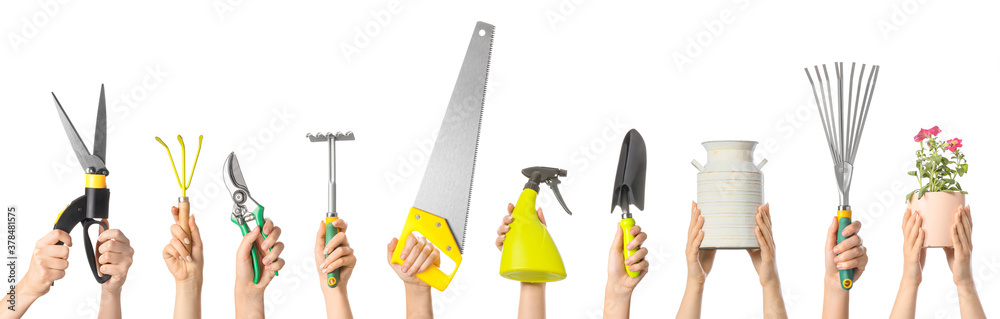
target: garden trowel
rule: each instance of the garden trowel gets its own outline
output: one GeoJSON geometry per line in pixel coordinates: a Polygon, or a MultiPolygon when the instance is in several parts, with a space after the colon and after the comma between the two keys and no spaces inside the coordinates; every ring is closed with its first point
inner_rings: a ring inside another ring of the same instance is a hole
{"type": "MultiPolygon", "coordinates": [[[[644,193],[646,166],[646,149],[643,138],[636,129],[632,129],[626,135],[623,141],[614,184],[611,213],[613,213],[616,206],[621,208],[622,216],[620,226],[624,235],[623,242],[623,263],[638,249],[630,250],[626,248],[634,238],[629,231],[636,224],[630,211],[630,206],[633,205],[641,211],[644,206],[644,193]]],[[[638,277],[639,272],[629,271],[625,264],[626,272],[633,278],[638,277]]]]}

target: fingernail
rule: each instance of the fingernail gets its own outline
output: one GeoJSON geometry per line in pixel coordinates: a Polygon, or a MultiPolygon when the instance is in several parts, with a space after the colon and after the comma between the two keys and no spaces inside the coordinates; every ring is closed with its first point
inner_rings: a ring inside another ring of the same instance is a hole
{"type": "Polygon", "coordinates": [[[191,262],[192,260],[191,256],[187,256],[186,259],[187,261],[191,262]]]}
{"type": "Polygon", "coordinates": [[[509,231],[511,228],[510,226],[505,226],[505,230],[509,231]]]}
{"type": "Polygon", "coordinates": [[[188,238],[184,238],[183,242],[186,244],[190,244],[190,240],[188,238]]]}
{"type": "Polygon", "coordinates": [[[845,263],[840,263],[839,265],[838,263],[838,268],[843,269],[847,266],[846,265],[845,263]]]}
{"type": "Polygon", "coordinates": [[[839,263],[840,260],[839,257],[835,257],[833,261],[835,263],[839,263]]]}
{"type": "Polygon", "coordinates": [[[833,251],[836,255],[837,252],[838,254],[840,250],[839,247],[835,247],[833,250],[833,251]]]}
{"type": "Polygon", "coordinates": [[[401,253],[400,258],[400,259],[405,260],[406,256],[406,254],[405,253],[401,253]]]}
{"type": "Polygon", "coordinates": [[[409,268],[405,267],[401,269],[403,273],[407,273],[408,275],[408,269],[409,268]]]}

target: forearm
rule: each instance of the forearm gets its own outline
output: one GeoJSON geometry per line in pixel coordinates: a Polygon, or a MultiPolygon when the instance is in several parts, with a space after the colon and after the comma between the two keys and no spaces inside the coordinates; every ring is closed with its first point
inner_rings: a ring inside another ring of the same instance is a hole
{"type": "Polygon", "coordinates": [[[702,299],[704,287],[703,283],[694,283],[689,280],[686,287],[676,318],[701,318],[701,311],[702,299]]]}
{"type": "Polygon", "coordinates": [[[405,285],[406,293],[406,319],[433,319],[433,312],[430,288],[428,287],[405,285]]]}
{"type": "Polygon", "coordinates": [[[120,288],[116,291],[109,291],[102,289],[99,314],[97,318],[104,319],[118,319],[122,318],[121,307],[121,291],[120,288]]]}
{"type": "Polygon", "coordinates": [[[236,290],[235,297],[235,317],[241,319],[257,319],[264,318],[264,312],[263,291],[246,291],[236,290]]]}
{"type": "Polygon", "coordinates": [[[825,283],[822,318],[829,319],[849,318],[849,302],[850,296],[849,291],[844,289],[837,282],[834,286],[831,281],[825,279],[825,283]]]}
{"type": "Polygon", "coordinates": [[[961,315],[962,318],[987,318],[975,287],[974,283],[970,282],[971,283],[958,285],[958,292],[961,315]]]}
{"type": "Polygon", "coordinates": [[[330,319],[349,319],[353,318],[347,294],[346,287],[342,285],[336,288],[329,288],[324,284],[322,288],[323,290],[326,308],[327,318],[330,319]]]}
{"type": "Polygon", "coordinates": [[[530,283],[522,282],[521,287],[518,314],[518,319],[530,319],[545,318],[545,283],[530,283]]]}
{"type": "Polygon", "coordinates": [[[780,283],[777,279],[772,282],[763,286],[763,306],[764,318],[788,318],[782,296],[780,287],[780,283]]]}
{"type": "Polygon", "coordinates": [[[606,289],[603,318],[629,318],[630,314],[630,307],[631,291],[623,292],[625,291],[618,291],[609,283],[606,289]]]}
{"type": "Polygon", "coordinates": [[[193,282],[187,283],[177,282],[175,286],[175,297],[174,318],[178,319],[183,318],[201,318],[201,282],[193,282]]]}
{"type": "Polygon", "coordinates": [[[904,318],[915,318],[915,306],[919,282],[916,282],[904,279],[901,283],[889,318],[899,319],[904,318]]]}
{"type": "Polygon", "coordinates": [[[2,312],[0,318],[4,319],[21,318],[34,301],[39,297],[27,294],[21,291],[20,285],[15,287],[14,298],[14,304],[12,305],[9,301],[12,299],[10,294],[7,294],[2,312]],[[13,306],[13,310],[9,309],[13,306]]]}

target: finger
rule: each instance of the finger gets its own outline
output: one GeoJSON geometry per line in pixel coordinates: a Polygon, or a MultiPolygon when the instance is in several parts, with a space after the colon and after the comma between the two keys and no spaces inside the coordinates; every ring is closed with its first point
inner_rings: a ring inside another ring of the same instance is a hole
{"type": "Polygon", "coordinates": [[[859,261],[858,259],[851,259],[853,260],[843,261],[837,264],[837,268],[841,270],[843,270],[857,268],[859,261]]]}
{"type": "Polygon", "coordinates": [[[505,241],[505,235],[503,235],[497,237],[495,244],[498,249],[502,251],[503,245],[505,241]]]}
{"type": "Polygon", "coordinates": [[[404,245],[399,258],[405,261],[409,255],[409,254],[413,247],[415,245],[418,243],[418,239],[414,236],[411,234],[406,236],[406,240],[404,243],[404,245]]]}
{"type": "Polygon", "coordinates": [[[273,248],[267,251],[266,255],[262,258],[261,263],[265,265],[268,265],[278,259],[284,247],[284,243],[278,241],[273,247],[273,248]]]}
{"type": "Polygon", "coordinates": [[[689,225],[689,235],[691,234],[695,224],[696,223],[698,214],[697,213],[697,205],[695,201],[691,201],[691,217],[689,225]]]}
{"type": "Polygon", "coordinates": [[[905,224],[903,229],[907,244],[908,243],[913,243],[918,235],[919,232],[914,230],[918,227],[917,221],[919,214],[915,213],[911,213],[910,217],[907,220],[905,224]]]}
{"type": "Polygon", "coordinates": [[[508,203],[507,208],[507,214],[510,215],[511,215],[515,207],[512,203],[508,203]]]}
{"type": "Polygon", "coordinates": [[[700,248],[700,244],[701,245],[705,235],[703,230],[699,230],[697,235],[693,243],[693,248],[697,249],[700,248]]]}
{"type": "Polygon", "coordinates": [[[170,226],[170,231],[173,237],[179,240],[186,245],[190,245],[191,241],[188,236],[181,227],[180,225],[175,224],[170,226]]]}
{"type": "Polygon", "coordinates": [[[322,270],[328,273],[345,266],[352,267],[356,262],[356,257],[352,254],[349,255],[333,260],[322,270]]]}
{"type": "Polygon", "coordinates": [[[266,218],[264,224],[262,228],[262,234],[268,235],[270,237],[275,227],[273,222],[270,218],[266,218]]]}
{"type": "Polygon", "coordinates": [[[178,239],[172,238],[169,244],[174,250],[177,254],[176,256],[180,259],[191,261],[193,260],[190,253],[182,243],[178,239]]]}
{"type": "Polygon", "coordinates": [[[971,219],[964,209],[960,209],[960,215],[965,234],[969,238],[965,238],[968,240],[968,248],[969,246],[971,250],[971,219]]]}
{"type": "Polygon", "coordinates": [[[967,252],[971,249],[970,234],[966,232],[964,226],[956,225],[955,224],[955,228],[957,228],[958,236],[960,240],[962,249],[963,252],[967,252]]]}
{"type": "Polygon", "coordinates": [[[336,260],[341,259],[345,257],[354,253],[353,248],[349,247],[341,247],[331,252],[321,263],[321,268],[325,269],[336,260]]]}
{"type": "Polygon", "coordinates": [[[106,253],[102,254],[98,260],[98,264],[122,264],[128,261],[129,262],[131,261],[131,257],[125,254],[117,253],[106,253]]]}
{"type": "MultiPolygon", "coordinates": [[[[434,250],[433,246],[429,244],[424,244],[419,251],[417,257],[413,261],[410,268],[408,266],[408,275],[412,276],[416,274],[418,269],[431,255],[434,250]]],[[[433,259],[430,260],[433,261],[433,259]]]]}
{"type": "Polygon", "coordinates": [[[346,232],[348,228],[348,225],[344,219],[338,218],[332,222],[334,227],[338,229],[338,232],[346,232]]]}
{"type": "Polygon", "coordinates": [[[826,244],[826,251],[833,251],[836,244],[837,236],[837,230],[839,226],[838,222],[837,217],[833,217],[831,225],[828,228],[828,234],[826,244]]]}
{"type": "Polygon", "coordinates": [[[408,240],[407,244],[413,243],[412,247],[408,250],[403,249],[407,252],[407,257],[402,265],[402,271],[409,274],[410,268],[414,265],[414,261],[420,258],[420,254],[423,250],[424,246],[426,246],[426,240],[423,238],[418,238],[414,240],[408,240]]]}
{"type": "Polygon", "coordinates": [[[854,236],[847,238],[839,244],[835,246],[834,251],[836,253],[845,252],[863,244],[863,240],[858,236],[854,236]]]}
{"type": "Polygon", "coordinates": [[[46,256],[44,256],[37,259],[37,263],[45,269],[64,270],[68,268],[69,264],[68,260],[59,258],[55,258],[46,256]]]}
{"type": "Polygon", "coordinates": [[[36,247],[48,245],[54,245],[61,241],[67,246],[72,247],[72,239],[66,231],[56,229],[51,231],[44,236],[36,243],[36,247]]]}
{"type": "Polygon", "coordinates": [[[857,234],[861,227],[861,222],[859,221],[853,221],[852,223],[845,227],[845,228],[841,234],[845,237],[849,237],[855,234],[857,234]]]}
{"type": "Polygon", "coordinates": [[[268,272],[266,273],[273,277],[273,272],[281,270],[285,264],[285,260],[281,258],[278,258],[277,260],[265,266],[265,268],[268,272]]]}
{"type": "Polygon", "coordinates": [[[35,254],[41,256],[63,259],[67,259],[69,255],[70,250],[68,246],[62,245],[49,245],[36,248],[35,254]]]}
{"type": "Polygon", "coordinates": [[[644,247],[642,247],[632,254],[629,258],[625,260],[625,265],[630,265],[638,262],[645,259],[645,258],[648,253],[648,249],[644,247]]]}
{"type": "Polygon", "coordinates": [[[110,229],[101,233],[98,237],[98,241],[105,241],[112,240],[122,242],[127,244],[130,243],[128,238],[118,229],[110,229]]]}
{"type": "Polygon", "coordinates": [[[630,271],[637,272],[641,272],[648,269],[649,265],[648,261],[647,260],[643,260],[641,261],[633,264],[628,267],[630,271]]]}
{"type": "Polygon", "coordinates": [[[645,233],[640,233],[636,236],[635,236],[633,240],[629,242],[628,247],[626,247],[627,250],[631,250],[636,249],[641,246],[641,245],[647,238],[647,234],[645,233]]]}
{"type": "Polygon", "coordinates": [[[347,240],[346,233],[339,233],[333,237],[326,245],[322,253],[329,254],[338,247],[343,246],[349,246],[347,240]]]}
{"type": "Polygon", "coordinates": [[[973,226],[973,221],[971,217],[971,206],[967,205],[965,207],[965,212],[966,216],[968,219],[970,227],[970,231],[973,226]]]}
{"type": "Polygon", "coordinates": [[[638,236],[642,231],[641,232],[641,227],[638,225],[634,225],[633,227],[629,229],[630,234],[633,236],[638,236]]]}
{"type": "Polygon", "coordinates": [[[858,247],[855,247],[843,252],[835,257],[834,261],[840,263],[838,262],[842,262],[855,259],[861,257],[865,253],[865,249],[862,245],[858,247]]]}
{"type": "Polygon", "coordinates": [[[244,261],[248,260],[252,260],[251,256],[251,252],[253,248],[253,245],[258,237],[260,236],[260,228],[255,228],[245,235],[238,247],[237,256],[237,260],[244,261]]]}
{"type": "Polygon", "coordinates": [[[440,252],[436,249],[432,249],[432,251],[424,262],[420,264],[420,266],[416,273],[420,273],[425,271],[433,266],[437,264],[440,259],[440,252]]]}
{"type": "Polygon", "coordinates": [[[97,248],[100,253],[119,253],[132,254],[133,250],[127,242],[123,242],[115,240],[110,240],[105,242],[98,247],[97,248]]]}
{"type": "Polygon", "coordinates": [[[326,228],[326,224],[324,221],[320,221],[320,226],[317,232],[314,245],[314,255],[318,259],[324,253],[326,241],[325,238],[326,228]]]}
{"type": "Polygon", "coordinates": [[[914,220],[915,215],[912,210],[909,209],[908,208],[904,214],[902,225],[902,229],[904,233],[904,234],[908,234],[913,222],[915,222],[915,218],[914,220]]]}
{"type": "Polygon", "coordinates": [[[179,222],[179,210],[176,206],[172,206],[174,207],[171,207],[171,213],[174,220],[175,224],[179,222]]]}
{"type": "Polygon", "coordinates": [[[116,277],[121,276],[127,274],[128,269],[128,265],[122,264],[108,264],[100,266],[100,273],[111,276],[116,277]]]}
{"type": "Polygon", "coordinates": [[[164,248],[162,252],[162,255],[165,260],[176,259],[180,259],[179,254],[176,250],[172,245],[168,243],[164,248]]]}
{"type": "Polygon", "coordinates": [[[200,229],[197,224],[195,220],[195,216],[193,214],[189,216],[189,229],[191,233],[191,236],[193,244],[192,249],[196,254],[200,254],[203,244],[202,239],[200,235],[200,229]]]}
{"type": "Polygon", "coordinates": [[[509,216],[504,216],[502,223],[498,228],[497,231],[497,235],[500,236],[505,235],[510,229],[509,223],[507,221],[509,216]]]}
{"type": "MultiPolygon", "coordinates": [[[[923,229],[918,229],[918,235],[914,244],[915,249],[916,248],[921,248],[923,247],[924,239],[924,234],[925,236],[923,229]]],[[[923,255],[922,253],[922,257],[923,259],[923,255]]]]}
{"type": "Polygon", "coordinates": [[[616,233],[612,241],[611,249],[610,250],[612,254],[615,254],[616,252],[621,253],[621,247],[624,245],[623,232],[619,225],[615,225],[616,233]]]}
{"type": "Polygon", "coordinates": [[[258,239],[260,242],[259,246],[260,246],[262,250],[268,250],[275,245],[278,241],[280,237],[281,233],[281,228],[276,226],[272,226],[271,230],[268,234],[267,238],[263,239],[258,239]]]}
{"type": "Polygon", "coordinates": [[[542,208],[538,208],[536,211],[538,217],[540,221],[543,225],[547,225],[542,208]]]}
{"type": "Polygon", "coordinates": [[[689,229],[689,241],[690,241],[700,233],[705,223],[704,216],[701,216],[699,211],[699,214],[694,217],[693,225],[691,229],[689,229]]]}
{"type": "MultiPolygon", "coordinates": [[[[98,225],[98,242],[102,241],[101,240],[101,236],[107,229],[102,225],[98,225]]],[[[109,221],[106,219],[101,219],[102,223],[108,227],[110,227],[109,221]]]]}
{"type": "Polygon", "coordinates": [[[392,238],[388,244],[387,245],[387,262],[391,263],[392,255],[394,254],[395,248],[398,242],[398,238],[392,238]]]}

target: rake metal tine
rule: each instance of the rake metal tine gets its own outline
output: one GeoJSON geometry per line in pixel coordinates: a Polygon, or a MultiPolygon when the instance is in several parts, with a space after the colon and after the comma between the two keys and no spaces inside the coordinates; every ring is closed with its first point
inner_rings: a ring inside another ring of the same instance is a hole
{"type": "MultiPolygon", "coordinates": [[[[867,99],[864,105],[864,107],[861,126],[860,125],[861,130],[859,133],[859,138],[863,132],[870,106],[871,99],[874,93],[875,84],[877,83],[877,76],[881,66],[873,65],[869,77],[869,81],[871,84],[870,88],[870,92],[866,88],[866,97],[867,99]]],[[[855,150],[857,149],[860,139],[860,137],[859,141],[855,143],[855,150]]],[[[856,156],[856,150],[854,155],[856,156]]],[[[853,157],[852,160],[853,163],[853,157]]]]}
{"type": "Polygon", "coordinates": [[[831,84],[827,68],[825,64],[823,66],[823,73],[826,85],[826,106],[831,133],[834,138],[833,139],[835,155],[835,160],[838,164],[842,162],[842,153],[840,152],[841,144],[836,129],[836,119],[833,113],[833,108],[831,84]]]}
{"type": "MultiPolygon", "coordinates": [[[[824,133],[828,142],[827,145],[832,157],[835,157],[834,152],[832,147],[831,138],[829,133],[826,128],[826,121],[821,114],[823,114],[819,97],[817,93],[815,82],[813,80],[808,68],[804,68],[806,74],[809,80],[814,98],[816,102],[818,111],[821,116],[821,120],[824,126],[824,133]]],[[[819,79],[819,75],[817,72],[817,79],[819,79]]]]}
{"type": "Polygon", "coordinates": [[[819,87],[821,100],[822,112],[820,114],[824,124],[824,131],[827,135],[827,139],[830,146],[833,158],[836,158],[836,146],[835,148],[836,141],[831,128],[833,124],[832,119],[829,115],[829,109],[827,103],[826,87],[824,83],[818,66],[814,66],[819,87]]]}
{"type": "MultiPolygon", "coordinates": [[[[858,134],[859,124],[857,120],[858,110],[859,106],[855,103],[853,106],[853,114],[851,118],[850,125],[850,135],[849,139],[850,143],[849,145],[854,145],[856,141],[861,137],[858,134]]],[[[848,104],[848,109],[851,110],[852,101],[851,101],[854,95],[853,88],[853,76],[855,72],[855,67],[856,63],[852,62],[852,66],[851,71],[849,78],[849,92],[847,100],[848,104]]],[[[853,162],[853,153],[855,153],[854,149],[851,150],[852,156],[852,164],[853,162]]]]}
{"type": "Polygon", "coordinates": [[[835,62],[835,71],[838,82],[838,102],[837,100],[838,109],[839,127],[840,131],[839,134],[841,142],[840,148],[841,154],[845,154],[846,149],[847,145],[846,136],[844,130],[844,125],[843,92],[842,88],[843,80],[843,75],[842,64],[839,62],[835,62]]]}

